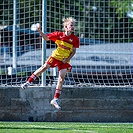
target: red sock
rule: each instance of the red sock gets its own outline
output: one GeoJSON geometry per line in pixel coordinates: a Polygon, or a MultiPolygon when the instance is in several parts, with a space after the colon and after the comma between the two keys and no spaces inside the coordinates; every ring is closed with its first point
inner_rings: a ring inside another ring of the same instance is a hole
{"type": "Polygon", "coordinates": [[[59,98],[61,94],[61,90],[60,89],[56,89],[54,96],[54,98],[59,98]]]}
{"type": "Polygon", "coordinates": [[[29,77],[28,81],[29,83],[33,82],[36,78],[37,76],[33,74],[29,77]]]}

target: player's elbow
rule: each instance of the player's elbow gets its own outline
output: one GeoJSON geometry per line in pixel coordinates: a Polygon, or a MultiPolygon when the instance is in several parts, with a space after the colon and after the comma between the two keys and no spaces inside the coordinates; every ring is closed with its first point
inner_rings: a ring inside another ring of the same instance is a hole
{"type": "Polygon", "coordinates": [[[50,41],[50,39],[48,38],[44,39],[47,41],[50,41]]]}
{"type": "Polygon", "coordinates": [[[45,41],[49,41],[50,39],[46,36],[42,36],[45,41]]]}

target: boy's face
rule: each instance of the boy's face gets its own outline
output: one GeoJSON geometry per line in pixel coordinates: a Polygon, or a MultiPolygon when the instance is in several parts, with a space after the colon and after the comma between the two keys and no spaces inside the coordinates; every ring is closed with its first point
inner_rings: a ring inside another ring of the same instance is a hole
{"type": "Polygon", "coordinates": [[[75,23],[72,22],[68,23],[68,25],[66,25],[66,30],[70,32],[73,32],[74,30],[74,24],[75,23]]]}

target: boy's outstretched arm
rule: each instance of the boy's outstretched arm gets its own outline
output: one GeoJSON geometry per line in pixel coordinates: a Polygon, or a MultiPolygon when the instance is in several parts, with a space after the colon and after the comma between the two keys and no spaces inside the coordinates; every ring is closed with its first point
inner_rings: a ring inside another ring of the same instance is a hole
{"type": "Polygon", "coordinates": [[[39,24],[37,24],[37,29],[40,34],[43,38],[44,40],[49,41],[50,39],[43,33],[41,29],[41,25],[39,24]]]}

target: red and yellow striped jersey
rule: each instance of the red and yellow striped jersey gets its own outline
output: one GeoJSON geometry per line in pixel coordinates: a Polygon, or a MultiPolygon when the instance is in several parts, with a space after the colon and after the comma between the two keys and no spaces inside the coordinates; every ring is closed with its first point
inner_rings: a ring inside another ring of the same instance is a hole
{"type": "Polygon", "coordinates": [[[63,32],[55,31],[57,32],[53,32],[49,34],[45,34],[49,37],[49,39],[53,41],[57,44],[57,48],[52,52],[52,56],[56,59],[61,61],[65,58],[68,58],[71,52],[72,52],[72,48],[75,47],[75,48],[79,48],[79,39],[76,35],[72,34],[68,36],[63,32]]]}

